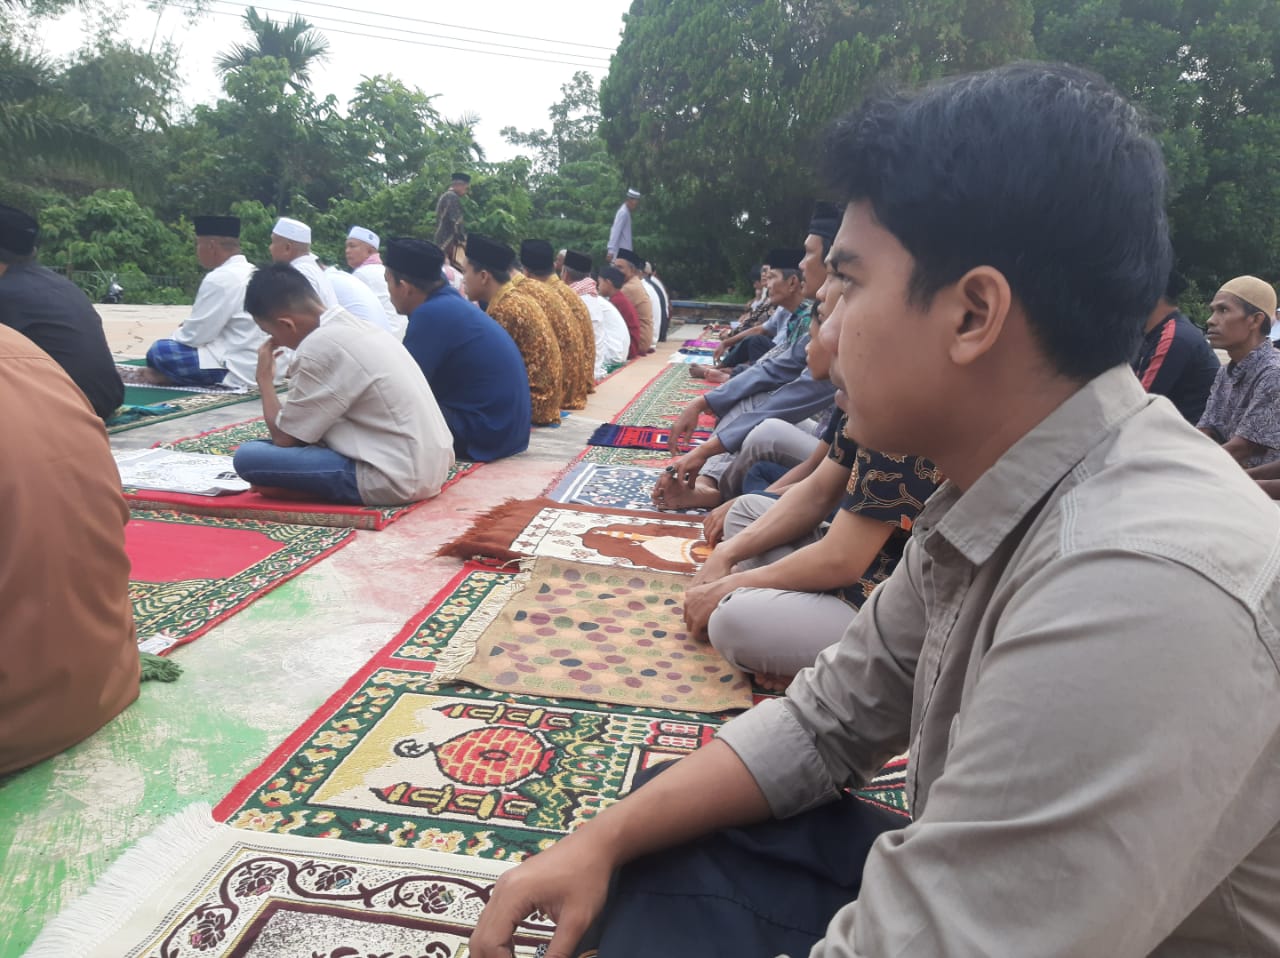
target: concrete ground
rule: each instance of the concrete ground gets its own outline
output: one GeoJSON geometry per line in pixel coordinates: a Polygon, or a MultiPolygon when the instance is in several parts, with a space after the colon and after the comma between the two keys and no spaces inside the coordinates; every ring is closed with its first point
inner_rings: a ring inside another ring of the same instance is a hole
{"type": "MultiPolygon", "coordinates": [[[[612,418],[660,370],[682,336],[678,331],[658,352],[623,369],[599,386],[585,411],[574,413],[559,429],[536,429],[527,453],[487,465],[442,493],[437,500],[379,532],[358,531],[354,541],[172,655],[185,671],[177,683],[144,683],[139,700],[83,744],[0,782],[0,958],[20,955],[47,921],[84,890],[127,848],[169,815],[195,802],[216,803],[433,597],[461,566],[458,559],[434,557],[437,546],[465,530],[475,516],[506,499],[537,497],[583,448],[593,428],[612,418]]],[[[142,356],[149,342],[172,331],[185,315],[184,307],[100,307],[112,349],[122,357],[142,356]]],[[[111,439],[115,448],[142,448],[260,415],[260,405],[249,402],[125,432],[111,439]]]]}

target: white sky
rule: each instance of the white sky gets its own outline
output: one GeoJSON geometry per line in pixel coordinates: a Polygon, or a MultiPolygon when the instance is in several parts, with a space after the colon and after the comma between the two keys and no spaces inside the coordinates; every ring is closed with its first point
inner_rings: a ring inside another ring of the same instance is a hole
{"type": "MultiPolygon", "coordinates": [[[[620,40],[623,16],[632,0],[583,0],[547,6],[520,0],[473,0],[446,4],[435,0],[413,4],[384,0],[367,0],[363,10],[331,0],[263,0],[256,4],[259,13],[281,22],[297,12],[324,33],[331,47],[328,60],[312,72],[312,90],[320,97],[333,93],[343,108],[361,77],[387,73],[428,94],[439,94],[434,104],[444,117],[457,118],[467,113],[478,114],[477,139],[489,160],[508,159],[517,152],[501,139],[500,130],[508,125],[524,130],[549,127],[547,109],[560,99],[560,89],[578,69],[588,69],[598,82],[607,72],[609,57],[620,40]],[[475,20],[460,19],[472,10],[480,14],[475,20]]],[[[214,102],[222,91],[213,66],[215,56],[250,37],[242,19],[250,0],[210,0],[209,12],[192,22],[180,7],[189,0],[174,0],[157,16],[138,0],[127,4],[117,37],[147,48],[155,31],[157,45],[170,39],[180,51],[184,106],[214,102]]],[[[83,44],[86,32],[102,28],[92,15],[77,10],[43,25],[39,32],[44,52],[55,57],[66,56],[83,44]]]]}

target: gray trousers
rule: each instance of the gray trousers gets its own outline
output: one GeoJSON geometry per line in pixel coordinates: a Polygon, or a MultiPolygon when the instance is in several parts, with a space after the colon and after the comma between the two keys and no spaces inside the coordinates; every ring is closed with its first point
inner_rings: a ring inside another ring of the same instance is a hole
{"type": "Polygon", "coordinates": [[[768,461],[791,467],[803,462],[820,443],[820,439],[801,427],[779,419],[768,419],[763,421],[749,433],[738,453],[734,454],[726,453],[711,457],[703,466],[701,474],[716,480],[722,497],[726,501],[741,495],[743,482],[752,466],[761,461],[768,461]]]}
{"type": "MultiPolygon", "coordinates": [[[[723,598],[708,621],[709,640],[724,658],[740,670],[754,674],[792,675],[813,664],[820,651],[840,640],[858,610],[834,595],[773,589],[744,588],[735,590],[723,598]]],[[[725,540],[733,537],[761,516],[777,501],[768,496],[752,495],[739,497],[726,515],[724,530],[725,540]]],[[[822,538],[820,529],[738,564],[740,568],[756,568],[772,563],[822,538]]]]}

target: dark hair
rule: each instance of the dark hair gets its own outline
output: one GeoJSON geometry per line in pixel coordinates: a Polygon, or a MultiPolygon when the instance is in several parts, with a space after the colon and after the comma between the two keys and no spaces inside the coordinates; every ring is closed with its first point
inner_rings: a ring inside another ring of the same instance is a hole
{"type": "Polygon", "coordinates": [[[1188,280],[1176,267],[1170,271],[1163,295],[1164,299],[1171,303],[1176,303],[1188,287],[1188,280]]]}
{"type": "Polygon", "coordinates": [[[307,278],[290,264],[275,263],[256,269],[245,289],[244,310],[258,320],[273,320],[290,311],[309,312],[323,311],[324,307],[307,278]]]}
{"type": "Polygon", "coordinates": [[[761,281],[763,268],[763,264],[756,264],[748,271],[748,280],[753,284],[761,281]]]}
{"type": "Polygon", "coordinates": [[[9,265],[18,265],[28,263],[34,261],[36,257],[35,253],[21,254],[0,247],[0,264],[9,265]]]}
{"type": "Polygon", "coordinates": [[[445,281],[442,276],[438,276],[434,279],[414,276],[386,267],[386,271],[392,276],[395,281],[405,283],[425,293],[430,293],[443,286],[445,281]]]}
{"type": "Polygon", "coordinates": [[[616,287],[621,288],[625,282],[625,278],[618,267],[610,265],[601,270],[599,276],[600,280],[606,280],[616,287]]]}
{"type": "Polygon", "coordinates": [[[914,301],[927,304],[939,289],[980,264],[999,269],[1025,310],[1033,333],[1052,364],[1065,376],[1083,380],[1128,360],[1135,352],[1146,319],[1163,289],[1173,262],[1164,207],[1166,175],[1161,153],[1136,111],[1098,76],[1073,66],[1021,63],[937,83],[914,95],[880,94],[832,126],[825,149],[827,174],[848,201],[867,201],[879,223],[897,238],[915,261],[909,292],[914,301]]]}

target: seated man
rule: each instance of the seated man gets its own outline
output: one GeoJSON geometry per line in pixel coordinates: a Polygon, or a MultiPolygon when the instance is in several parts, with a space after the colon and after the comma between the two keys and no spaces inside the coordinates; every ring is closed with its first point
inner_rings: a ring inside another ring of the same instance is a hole
{"type": "Polygon", "coordinates": [[[712,356],[712,363],[690,364],[690,376],[718,382],[727,381],[735,369],[745,369],[761,358],[775,345],[774,338],[778,331],[775,327],[772,335],[767,335],[766,323],[779,314],[778,309],[771,301],[765,265],[754,266],[748,275],[758,295],[748,306],[748,310],[731,324],[732,330],[724,333],[712,356]]]}
{"type": "MultiPolygon", "coordinates": [[[[672,428],[670,442],[673,454],[677,454],[696,426],[700,415],[707,411],[719,417],[711,438],[678,457],[654,486],[653,499],[659,509],[711,508],[741,493],[743,481],[752,464],[738,453],[750,432],[766,419],[780,419],[795,424],[830,408],[836,389],[830,382],[816,381],[805,366],[813,297],[823,280],[822,256],[830,240],[811,231],[804,250],[772,250],[769,258],[783,266],[770,266],[769,279],[772,300],[788,315],[784,343],[773,349],[750,369],[688,403],[672,428]]],[[[810,432],[796,452],[790,466],[805,459],[819,440],[810,432]]]]}
{"type": "Polygon", "coordinates": [[[516,254],[510,247],[477,233],[467,237],[465,250],[467,261],[464,272],[466,294],[469,299],[483,303],[486,313],[511,336],[522,356],[530,389],[532,424],[546,426],[559,425],[564,383],[561,354],[551,324],[534,299],[516,294],[512,280],[512,268],[516,254]]]}
{"type": "Polygon", "coordinates": [[[386,316],[390,329],[399,339],[403,339],[406,329],[407,317],[397,312],[391,300],[385,274],[385,268],[378,251],[381,239],[373,231],[357,225],[351,227],[345,244],[344,255],[353,277],[365,284],[376,297],[386,316]]]}
{"type": "Polygon", "coordinates": [[[1098,77],[1070,66],[1019,64],[936,83],[916,95],[876,96],[828,138],[828,162],[850,202],[829,260],[843,296],[823,328],[849,392],[849,433],[862,447],[920,450],[949,477],[920,514],[898,569],[868,599],[841,640],[775,698],[726,723],[712,741],[501,877],[469,941],[472,958],[507,956],[516,924],[535,910],[558,919],[553,951],[569,956],[590,925],[601,956],[876,956],[1187,956],[1276,954],[1280,943],[1280,663],[1280,512],[1226,456],[1210,455],[1174,409],[1144,393],[1128,365],[1170,267],[1163,158],[1140,115],[1098,77]],[[908,750],[909,824],[845,793],[869,780],[889,757],[908,750]]]}
{"type": "Polygon", "coordinates": [[[454,439],[455,456],[476,461],[489,461],[521,453],[528,447],[530,432],[530,393],[523,359],[511,336],[455,290],[443,277],[444,251],[430,242],[409,238],[389,240],[385,267],[387,286],[397,311],[409,317],[403,344],[424,373],[454,439]]]}
{"type": "Polygon", "coordinates": [[[244,290],[254,270],[240,248],[240,219],[232,216],[197,216],[194,220],[196,255],[201,267],[209,271],[200,284],[189,316],[169,339],[158,340],[147,350],[147,366],[139,369],[138,380],[156,385],[226,386],[238,389],[254,388],[258,348],[266,337],[244,309],[244,290]]]}
{"type": "Polygon", "coordinates": [[[1227,352],[1231,362],[1219,369],[1198,427],[1246,469],[1280,460],[1280,355],[1268,338],[1277,302],[1275,290],[1269,283],[1252,276],[1242,276],[1227,282],[1212,300],[1207,333],[1209,345],[1227,352]]]}
{"type": "Polygon", "coordinates": [[[557,342],[561,359],[564,386],[561,399],[562,409],[581,410],[585,408],[589,394],[594,388],[592,369],[594,361],[594,339],[584,340],[586,331],[567,301],[553,287],[552,280],[560,281],[553,274],[554,250],[547,240],[530,239],[522,241],[519,255],[520,273],[515,276],[515,292],[533,299],[549,323],[557,342]]]}
{"type": "Polygon", "coordinates": [[[1202,332],[1177,308],[1176,300],[1186,288],[1186,281],[1176,272],[1171,274],[1166,290],[1147,320],[1144,337],[1138,353],[1131,365],[1143,386],[1149,393],[1166,396],[1172,401],[1184,418],[1194,425],[1199,422],[1221,364],[1202,332]]]}
{"type": "Polygon", "coordinates": [[[60,365],[85,395],[98,418],[106,419],[124,402],[124,386],[107,343],[102,321],[85,294],[71,281],[38,264],[35,255],[38,228],[36,220],[20,210],[0,204],[0,321],[26,336],[60,365]]]}
{"type": "Polygon", "coordinates": [[[607,266],[600,271],[598,283],[599,292],[619,313],[623,318],[629,334],[628,360],[633,359],[646,354],[647,350],[642,347],[642,333],[639,317],[631,301],[621,292],[626,280],[620,269],[614,266],[607,266]]]}
{"type": "Polygon", "coordinates": [[[130,563],[125,551],[124,528],[129,516],[103,425],[77,387],[53,359],[25,337],[7,327],[8,307],[0,302],[0,408],[6,412],[5,440],[9,451],[0,474],[0,720],[0,775],[37,762],[87,738],[130,704],[139,694],[139,659],[129,588],[130,563]]]}
{"type": "Polygon", "coordinates": [[[619,288],[623,295],[633,306],[639,321],[638,346],[641,356],[654,351],[656,323],[650,291],[643,283],[643,260],[632,250],[624,248],[618,251],[612,266],[620,271],[624,281],[619,288]]]}
{"type": "Polygon", "coordinates": [[[363,282],[351,274],[342,271],[335,266],[323,267],[323,273],[332,286],[338,305],[348,312],[372,326],[395,334],[394,326],[372,290],[363,282]]]}
{"type": "Polygon", "coordinates": [[[599,293],[596,281],[591,278],[592,259],[585,254],[569,250],[565,252],[562,273],[564,281],[572,292],[580,296],[589,314],[595,346],[594,378],[599,381],[612,369],[626,362],[630,341],[630,335],[625,320],[614,305],[599,293]]]}
{"type": "Polygon", "coordinates": [[[291,265],[305,277],[326,309],[339,304],[334,287],[311,249],[312,233],[310,226],[298,220],[287,217],[280,217],[273,227],[268,250],[272,262],[291,265]]]}
{"type": "Polygon", "coordinates": [[[259,349],[257,378],[270,439],[247,442],[234,453],[235,471],[264,495],[376,506],[399,505],[437,496],[454,462],[452,438],[420,367],[393,336],[358,319],[338,306],[325,309],[305,276],[288,264],[275,264],[256,271],[246,290],[245,306],[269,338],[259,349]],[[289,369],[290,389],[282,402],[273,388],[276,349],[295,350],[289,369]]]}

